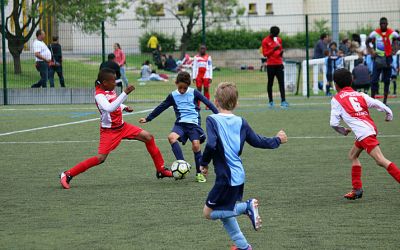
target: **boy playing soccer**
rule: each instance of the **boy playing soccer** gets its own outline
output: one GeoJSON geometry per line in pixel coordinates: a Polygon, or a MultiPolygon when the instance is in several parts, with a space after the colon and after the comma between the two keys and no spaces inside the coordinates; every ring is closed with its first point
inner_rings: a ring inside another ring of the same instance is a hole
{"type": "Polygon", "coordinates": [[[176,78],[176,85],[177,89],[168,95],[166,99],[147,116],[147,118],[141,118],[138,122],[143,123],[149,122],[158,116],[165,110],[171,106],[173,106],[176,117],[176,121],[171,133],[169,134],[168,139],[174,154],[177,160],[184,160],[184,156],[178,141],[179,141],[185,144],[188,139],[192,142],[192,149],[194,153],[194,157],[196,168],[196,182],[207,182],[200,170],[201,151],[200,144],[204,142],[205,136],[203,129],[201,127],[200,116],[198,102],[202,102],[211,109],[214,113],[218,113],[218,111],[214,105],[197,90],[189,87],[191,83],[190,73],[181,71],[176,78]]]}
{"type": "Polygon", "coordinates": [[[387,171],[396,181],[400,182],[400,171],[394,163],[386,159],[381,151],[377,137],[377,129],[369,113],[369,108],[373,108],[386,113],[385,121],[390,121],[394,118],[391,109],[378,100],[372,98],[364,93],[354,91],[351,87],[352,79],[351,73],[346,69],[337,69],[333,76],[336,88],[338,92],[331,100],[331,109],[330,126],[339,133],[346,136],[353,130],[356,140],[349,152],[349,157],[352,163],[352,168],[351,172],[353,189],[343,197],[351,200],[362,198],[363,191],[361,177],[361,164],[358,158],[364,149],[376,162],[380,166],[386,169],[387,171]],[[346,128],[339,125],[341,118],[351,128],[346,128]]]}
{"type": "Polygon", "coordinates": [[[244,168],[240,157],[245,141],[255,148],[264,148],[273,149],[279,147],[280,144],[287,142],[287,136],[283,130],[279,131],[276,137],[270,138],[264,137],[255,133],[249,125],[246,120],[232,113],[237,104],[238,98],[238,92],[234,83],[220,83],[217,88],[214,101],[218,109],[219,113],[208,116],[206,120],[207,134],[207,143],[203,155],[201,163],[201,170],[206,176],[208,172],[208,165],[212,159],[213,161],[216,177],[214,186],[209,193],[203,211],[205,218],[215,220],[220,219],[230,237],[235,243],[235,249],[252,249],[240,229],[237,221],[235,217],[244,214],[248,215],[255,230],[261,229],[261,219],[258,213],[258,200],[253,198],[241,203],[235,203],[242,200],[245,178],[244,168]]]}
{"type": "MultiPolygon", "coordinates": [[[[201,93],[202,91],[203,86],[204,88],[204,95],[209,101],[210,99],[209,88],[212,81],[213,69],[211,56],[209,56],[206,52],[206,47],[205,45],[201,45],[199,50],[199,54],[194,57],[193,61],[193,65],[192,72],[193,80],[196,84],[197,90],[201,93]]],[[[200,107],[200,102],[199,105],[200,107]]]]}
{"type": "Polygon", "coordinates": [[[172,177],[171,171],[164,168],[164,161],[161,153],[158,148],[152,135],[148,132],[140,128],[123,121],[122,115],[122,111],[131,112],[134,110],[130,107],[122,104],[130,93],[135,89],[133,85],[128,85],[122,93],[118,97],[114,90],[116,85],[116,75],[114,70],[108,68],[104,68],[99,72],[96,84],[95,101],[101,115],[100,134],[100,139],[98,151],[98,155],[87,159],[61,174],[60,179],[61,186],[65,189],[69,189],[71,179],[81,173],[92,167],[103,163],[106,159],[109,153],[115,149],[120,143],[122,139],[131,139],[139,140],[145,143],[147,150],[151,156],[157,171],[156,178],[172,177]]]}

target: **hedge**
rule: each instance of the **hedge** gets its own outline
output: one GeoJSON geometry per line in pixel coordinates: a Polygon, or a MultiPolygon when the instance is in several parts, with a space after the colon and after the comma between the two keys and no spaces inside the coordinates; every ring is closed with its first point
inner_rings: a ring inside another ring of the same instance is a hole
{"type": "Polygon", "coordinates": [[[151,49],[147,47],[147,43],[151,35],[155,35],[158,39],[158,40],[163,52],[168,52],[177,50],[176,49],[176,41],[175,37],[166,35],[161,33],[152,32],[150,33],[146,33],[139,38],[140,50],[143,53],[152,51],[151,49]]]}

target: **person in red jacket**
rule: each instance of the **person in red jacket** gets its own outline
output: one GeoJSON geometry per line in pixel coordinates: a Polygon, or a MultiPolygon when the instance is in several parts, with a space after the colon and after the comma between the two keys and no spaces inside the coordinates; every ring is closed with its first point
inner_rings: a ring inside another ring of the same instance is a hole
{"type": "Polygon", "coordinates": [[[286,101],[285,97],[284,78],[283,54],[282,40],[278,35],[280,31],[279,27],[273,25],[270,29],[270,34],[262,40],[262,50],[263,54],[267,59],[267,69],[268,83],[267,87],[269,102],[269,107],[273,108],[274,106],[273,98],[272,94],[272,90],[274,78],[276,76],[278,80],[280,93],[281,97],[281,107],[286,109],[289,105],[286,101]]]}

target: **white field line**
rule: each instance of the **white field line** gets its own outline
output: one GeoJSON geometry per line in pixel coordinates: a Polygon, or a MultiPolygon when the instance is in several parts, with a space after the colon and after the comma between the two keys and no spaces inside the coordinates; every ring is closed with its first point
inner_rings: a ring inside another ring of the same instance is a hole
{"type": "MultiPolygon", "coordinates": [[[[0,146],[2,144],[59,144],[80,143],[98,143],[98,140],[74,140],[72,141],[18,141],[0,142],[0,146]]],[[[340,139],[349,138],[351,137],[337,136],[300,136],[296,137],[289,137],[289,140],[294,139],[340,139]]],[[[400,136],[400,135],[380,135],[377,137],[382,138],[399,138],[400,136]]],[[[123,140],[126,142],[139,142],[136,140],[123,140]]],[[[167,139],[155,139],[158,141],[167,141],[167,139]]]]}
{"type": "MultiPolygon", "coordinates": [[[[35,131],[52,128],[67,126],[71,125],[84,123],[93,121],[97,121],[100,119],[98,118],[91,118],[93,119],[88,119],[74,122],[64,123],[47,126],[40,127],[22,130],[13,131],[4,133],[0,133],[0,137],[14,134],[29,132],[35,131]]],[[[124,114],[124,116],[129,115],[144,113],[154,110],[152,109],[148,109],[144,110],[135,112],[129,113],[124,114]]]]}

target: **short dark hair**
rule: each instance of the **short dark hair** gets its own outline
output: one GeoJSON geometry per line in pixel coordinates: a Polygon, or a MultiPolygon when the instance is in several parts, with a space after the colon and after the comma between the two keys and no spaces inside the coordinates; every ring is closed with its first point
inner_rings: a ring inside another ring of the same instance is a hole
{"type": "Polygon", "coordinates": [[[333,45],[335,45],[337,48],[337,43],[336,42],[332,42],[329,44],[329,48],[333,45]]]}
{"type": "Polygon", "coordinates": [[[273,26],[270,28],[270,32],[273,36],[277,36],[280,32],[280,31],[279,27],[275,26],[273,26]]]}
{"type": "Polygon", "coordinates": [[[327,37],[327,34],[326,33],[322,33],[320,36],[321,41],[322,40],[327,37]]]}
{"type": "Polygon", "coordinates": [[[57,41],[59,40],[59,37],[56,35],[52,37],[52,41],[56,42],[57,41]]]}
{"type": "Polygon", "coordinates": [[[348,87],[346,86],[351,86],[352,82],[352,75],[350,71],[344,68],[339,69],[335,70],[333,77],[334,82],[341,88],[348,87]]]}
{"type": "Polygon", "coordinates": [[[109,55],[108,53],[108,60],[112,60],[116,58],[114,57],[116,57],[114,53],[110,53],[109,55]]]}
{"type": "Polygon", "coordinates": [[[177,84],[181,82],[185,83],[189,86],[191,83],[191,77],[189,73],[185,71],[180,71],[182,72],[179,72],[177,76],[176,81],[175,83],[177,84]]]}
{"type": "Polygon", "coordinates": [[[388,19],[385,17],[381,17],[379,22],[382,23],[383,22],[388,23],[388,19]]]}
{"type": "Polygon", "coordinates": [[[115,76],[116,74],[115,70],[114,70],[110,68],[104,68],[100,70],[98,74],[97,80],[95,81],[96,85],[102,84],[101,83],[105,80],[107,80],[111,78],[111,76],[115,76]]]}
{"type": "Polygon", "coordinates": [[[43,30],[39,29],[36,31],[36,37],[40,36],[42,34],[43,30]]]}

